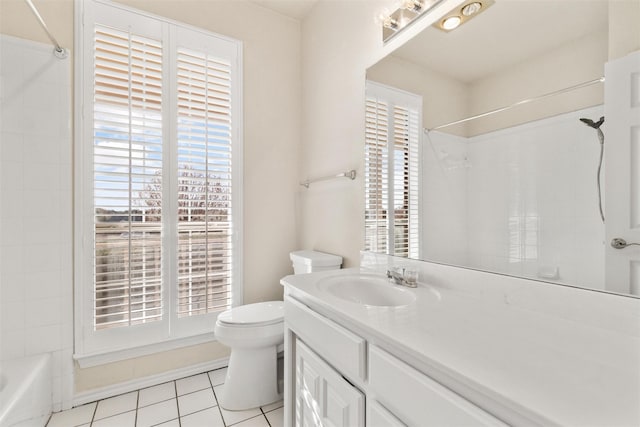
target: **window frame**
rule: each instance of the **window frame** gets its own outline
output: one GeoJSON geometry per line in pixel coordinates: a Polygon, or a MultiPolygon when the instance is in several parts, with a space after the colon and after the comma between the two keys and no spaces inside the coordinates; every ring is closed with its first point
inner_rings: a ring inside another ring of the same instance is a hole
{"type": "Polygon", "coordinates": [[[243,144],[243,84],[242,43],[237,40],[106,0],[75,0],[74,106],[74,217],[74,358],[83,366],[91,366],[214,340],[213,326],[220,311],[208,314],[178,318],[176,309],[177,299],[177,246],[178,241],[177,228],[177,206],[177,84],[176,73],[178,48],[186,46],[179,41],[185,38],[199,40],[204,49],[210,52],[212,45],[229,54],[233,71],[231,77],[234,87],[231,96],[232,193],[232,244],[233,256],[231,297],[233,307],[242,304],[242,272],[243,214],[242,210],[243,144]],[[119,19],[117,28],[123,29],[122,20],[131,21],[136,34],[157,36],[159,30],[163,54],[162,132],[163,140],[163,181],[168,188],[163,189],[162,252],[162,276],[163,320],[141,324],[93,331],[94,297],[93,266],[94,259],[93,176],[93,103],[90,98],[93,94],[93,30],[95,24],[107,25],[110,19],[119,19]]]}

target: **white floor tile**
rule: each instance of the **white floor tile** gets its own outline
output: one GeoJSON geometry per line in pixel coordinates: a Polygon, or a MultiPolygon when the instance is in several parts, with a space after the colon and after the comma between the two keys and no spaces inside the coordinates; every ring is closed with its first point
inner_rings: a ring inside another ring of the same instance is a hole
{"type": "Polygon", "coordinates": [[[176,394],[175,385],[173,381],[170,382],[151,387],[139,390],[138,406],[139,408],[170,399],[175,398],[176,394]]]}
{"type": "Polygon", "coordinates": [[[181,417],[211,407],[218,406],[212,389],[208,388],[200,391],[184,395],[178,397],[179,412],[181,417]]]}
{"type": "Polygon", "coordinates": [[[134,410],[137,408],[137,404],[138,392],[136,391],[102,400],[98,402],[94,420],[98,420],[104,418],[134,410]]]}
{"type": "Polygon", "coordinates": [[[266,412],[265,416],[268,420],[271,427],[283,427],[284,423],[284,408],[282,407],[280,408],[270,412],[266,412]]]}
{"type": "Polygon", "coordinates": [[[284,406],[283,400],[281,400],[268,405],[266,405],[261,407],[262,411],[266,413],[282,407],[284,406]]]}
{"type": "Polygon", "coordinates": [[[226,425],[232,425],[256,416],[262,414],[259,408],[257,408],[241,411],[230,411],[220,407],[221,412],[226,425]]]}
{"type": "Polygon", "coordinates": [[[138,414],[137,427],[147,427],[178,418],[177,399],[172,399],[166,401],[154,404],[138,409],[138,414]]]}
{"type": "Polygon", "coordinates": [[[268,424],[267,420],[264,415],[261,414],[261,415],[241,422],[236,424],[233,424],[233,427],[269,427],[269,422],[268,424]]]}
{"type": "Polygon", "coordinates": [[[223,420],[217,407],[214,407],[182,417],[181,416],[180,421],[181,427],[225,427],[223,420]]]}
{"type": "Polygon", "coordinates": [[[220,385],[224,383],[227,371],[227,368],[223,368],[208,372],[209,378],[210,376],[211,384],[214,386],[220,385]]]}
{"type": "Polygon", "coordinates": [[[52,415],[46,427],[72,427],[77,426],[91,422],[96,408],[96,402],[80,406],[64,411],[52,414],[52,415]]]}
{"type": "Polygon", "coordinates": [[[134,410],[129,412],[123,413],[95,421],[92,423],[92,427],[135,427],[136,423],[136,411],[134,410]]]}
{"type": "Polygon", "coordinates": [[[208,388],[212,387],[211,386],[208,375],[205,373],[177,380],[176,381],[176,385],[178,396],[208,388]]]}

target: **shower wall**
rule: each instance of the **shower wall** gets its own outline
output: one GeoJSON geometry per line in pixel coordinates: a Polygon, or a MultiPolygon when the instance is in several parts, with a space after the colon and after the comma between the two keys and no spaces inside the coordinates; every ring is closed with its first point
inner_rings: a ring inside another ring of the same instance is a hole
{"type": "Polygon", "coordinates": [[[442,175],[440,182],[425,180],[423,190],[425,214],[450,220],[458,214],[450,214],[457,204],[464,207],[464,224],[452,229],[455,237],[459,229],[465,231],[467,245],[465,254],[454,254],[437,248],[447,248],[446,236],[437,233],[425,234],[423,240],[430,242],[424,258],[486,270],[599,289],[604,283],[604,226],[599,218],[596,179],[600,148],[595,131],[578,121],[579,117],[598,118],[603,114],[602,105],[577,111],[469,138],[451,137],[431,132],[430,139],[436,150],[429,150],[429,140],[425,140],[425,157],[431,166],[435,162],[442,175]],[[464,201],[438,207],[440,213],[429,207],[434,199],[442,203],[443,181],[454,191],[464,194],[464,201]],[[460,149],[460,140],[465,140],[464,151],[460,149]]]}
{"type": "Polygon", "coordinates": [[[72,151],[71,126],[71,61],[54,58],[52,46],[0,35],[0,325],[0,362],[48,352],[53,356],[53,411],[72,405],[73,370],[72,243],[72,151]]]}
{"type": "Polygon", "coordinates": [[[421,246],[420,251],[422,259],[433,260],[458,265],[467,265],[469,252],[468,243],[468,225],[467,221],[468,201],[468,139],[464,137],[442,133],[436,131],[424,135],[422,147],[422,180],[424,184],[422,189],[421,232],[423,237],[420,241],[421,246]]]}

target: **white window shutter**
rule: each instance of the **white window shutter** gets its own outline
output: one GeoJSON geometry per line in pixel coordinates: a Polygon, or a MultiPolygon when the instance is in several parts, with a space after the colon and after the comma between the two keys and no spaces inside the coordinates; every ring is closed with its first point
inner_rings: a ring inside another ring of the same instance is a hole
{"type": "Polygon", "coordinates": [[[404,257],[419,258],[419,181],[421,109],[421,97],[372,82],[367,82],[365,118],[365,250],[404,257]]]}
{"type": "Polygon", "coordinates": [[[162,246],[161,242],[162,188],[161,175],[163,155],[162,147],[162,48],[160,41],[96,24],[95,29],[93,104],[94,233],[94,328],[99,329],[143,323],[160,319],[162,315],[162,246]]]}
{"type": "Polygon", "coordinates": [[[233,266],[232,174],[233,160],[231,121],[231,65],[228,59],[215,57],[202,52],[179,48],[177,55],[177,80],[178,102],[177,108],[178,182],[178,294],[177,309],[179,317],[219,311],[230,307],[232,298],[233,266]]]}
{"type": "Polygon", "coordinates": [[[389,167],[388,133],[389,119],[389,109],[387,103],[376,98],[367,96],[366,103],[365,136],[365,250],[377,252],[388,253],[388,235],[389,179],[388,175],[389,167]]]}

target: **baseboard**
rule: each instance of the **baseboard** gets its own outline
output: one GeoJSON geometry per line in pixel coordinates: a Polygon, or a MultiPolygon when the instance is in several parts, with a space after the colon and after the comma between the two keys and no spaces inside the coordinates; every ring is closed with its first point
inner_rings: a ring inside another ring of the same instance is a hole
{"type": "Polygon", "coordinates": [[[77,406],[144,388],[189,376],[221,368],[228,366],[229,357],[205,362],[161,373],[111,385],[75,394],[73,400],[73,407],[77,406]]]}

